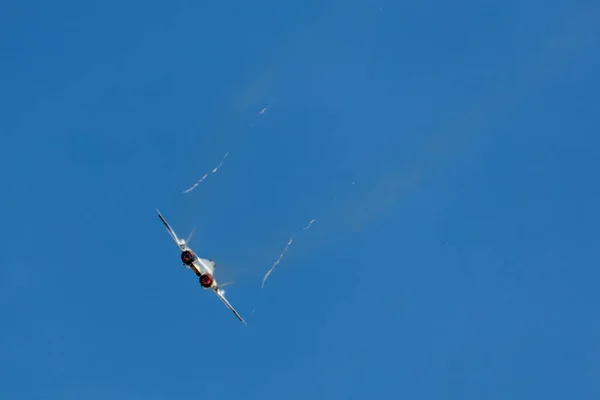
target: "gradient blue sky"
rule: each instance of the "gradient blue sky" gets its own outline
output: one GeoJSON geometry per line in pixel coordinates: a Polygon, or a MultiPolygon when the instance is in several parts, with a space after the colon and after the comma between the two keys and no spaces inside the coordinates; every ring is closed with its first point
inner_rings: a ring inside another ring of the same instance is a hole
{"type": "Polygon", "coordinates": [[[600,399],[599,245],[600,2],[594,1],[340,1],[154,1],[52,2],[7,0],[0,7],[0,152],[2,228],[0,235],[0,398],[5,399],[462,399],[600,399]],[[197,228],[191,244],[202,256],[216,259],[219,280],[236,282],[226,290],[228,298],[249,323],[246,328],[180,264],[178,252],[154,211],[157,207],[182,237],[197,228]],[[297,236],[285,257],[261,290],[261,280],[293,234],[297,236]],[[217,165],[227,151],[224,166],[189,194],[180,193],[217,165]],[[313,217],[318,219],[308,231],[301,230],[313,217]]]}

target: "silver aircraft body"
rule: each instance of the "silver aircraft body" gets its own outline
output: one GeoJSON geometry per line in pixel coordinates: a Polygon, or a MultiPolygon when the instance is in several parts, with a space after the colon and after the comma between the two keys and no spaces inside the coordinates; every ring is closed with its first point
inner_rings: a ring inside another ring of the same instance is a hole
{"type": "Polygon", "coordinates": [[[222,288],[230,283],[219,285],[214,277],[216,263],[212,260],[202,258],[196,255],[187,245],[191,237],[191,235],[185,240],[178,238],[175,232],[157,209],[158,215],[169,233],[181,251],[181,260],[186,267],[194,272],[198,276],[200,284],[203,288],[212,290],[219,298],[234,314],[240,321],[246,324],[244,320],[225,297],[222,288]]]}

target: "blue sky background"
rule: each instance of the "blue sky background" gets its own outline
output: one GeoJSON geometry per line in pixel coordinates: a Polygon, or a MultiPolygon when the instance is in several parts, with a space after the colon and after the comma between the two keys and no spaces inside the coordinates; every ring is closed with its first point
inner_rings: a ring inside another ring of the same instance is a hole
{"type": "Polygon", "coordinates": [[[7,1],[0,6],[0,148],[2,231],[0,235],[0,397],[10,399],[192,399],[211,396],[223,399],[392,399],[600,399],[599,235],[600,5],[597,1],[424,1],[416,2],[319,0],[302,2],[186,1],[7,1]],[[191,245],[203,256],[217,260],[217,279],[236,283],[226,289],[228,298],[249,323],[246,328],[180,264],[179,253],[156,216],[157,207],[183,238],[196,228],[191,245]],[[292,235],[296,235],[289,251],[261,289],[261,280],[292,235]],[[221,169],[188,194],[180,193],[217,165],[227,151],[229,155],[221,169]],[[301,230],[313,218],[318,218],[309,230],[301,230]]]}

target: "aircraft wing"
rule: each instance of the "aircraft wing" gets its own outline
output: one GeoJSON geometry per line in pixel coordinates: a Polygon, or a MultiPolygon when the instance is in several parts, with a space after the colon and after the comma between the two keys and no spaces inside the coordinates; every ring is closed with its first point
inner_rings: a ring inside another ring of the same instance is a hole
{"type": "Polygon", "coordinates": [[[235,314],[238,319],[246,325],[248,324],[244,321],[244,320],[239,314],[228,301],[224,296],[222,292],[218,289],[214,289],[214,291],[224,304],[235,314]]]}
{"type": "Polygon", "coordinates": [[[161,220],[165,226],[167,230],[175,242],[178,246],[179,247],[181,246],[182,242],[177,236],[175,232],[161,214],[157,208],[158,215],[161,220]]]}

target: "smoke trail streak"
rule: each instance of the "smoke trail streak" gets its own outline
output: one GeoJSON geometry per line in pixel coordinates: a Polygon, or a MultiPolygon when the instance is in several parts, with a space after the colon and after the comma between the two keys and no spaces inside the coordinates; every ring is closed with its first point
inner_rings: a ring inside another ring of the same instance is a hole
{"type": "Polygon", "coordinates": [[[224,161],[228,154],[228,152],[226,152],[226,153],[222,159],[217,167],[212,170],[213,175],[221,166],[222,166],[224,161]]]}
{"type": "MultiPolygon", "coordinates": [[[[294,237],[293,235],[287,243],[284,249],[272,266],[263,277],[261,288],[264,288],[264,285],[267,278],[268,278],[275,268],[281,261],[288,250],[293,241],[294,237]]],[[[306,230],[310,228],[312,224],[316,221],[316,219],[312,219],[308,224],[307,226],[302,229],[306,230]]]]}
{"type": "Polygon", "coordinates": [[[283,251],[275,262],[263,278],[261,288],[264,288],[264,284],[269,275],[271,274],[274,269],[280,262],[285,254],[288,250],[293,241],[293,236],[288,242],[283,251]]]}
{"type": "Polygon", "coordinates": [[[302,229],[305,230],[306,230],[310,228],[312,224],[316,221],[316,219],[312,219],[309,223],[305,228],[302,229]]]}
{"type": "MultiPolygon", "coordinates": [[[[184,194],[191,192],[193,190],[209,176],[209,173],[206,173],[201,179],[189,188],[183,191],[184,194]]],[[[224,160],[228,155],[228,151],[223,157],[221,161],[218,166],[211,171],[212,174],[216,173],[223,164],[224,160]]]]}

